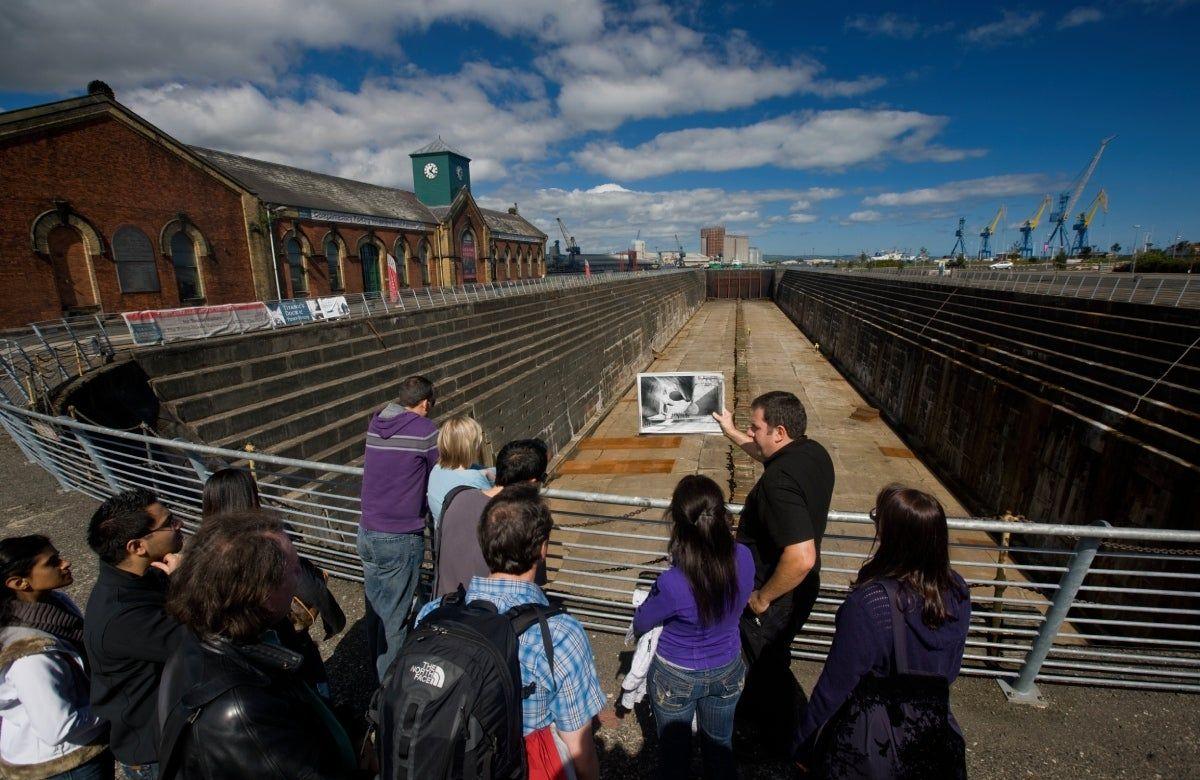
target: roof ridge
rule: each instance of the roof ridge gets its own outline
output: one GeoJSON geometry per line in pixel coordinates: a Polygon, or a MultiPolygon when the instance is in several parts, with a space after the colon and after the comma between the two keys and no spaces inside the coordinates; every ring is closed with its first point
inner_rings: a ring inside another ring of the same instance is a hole
{"type": "Polygon", "coordinates": [[[357,186],[368,186],[390,191],[401,192],[415,196],[415,192],[396,187],[392,187],[374,183],[300,167],[249,156],[236,154],[228,151],[203,147],[196,145],[186,145],[193,151],[204,152],[251,161],[255,163],[287,169],[298,172],[348,183],[357,186]]]}

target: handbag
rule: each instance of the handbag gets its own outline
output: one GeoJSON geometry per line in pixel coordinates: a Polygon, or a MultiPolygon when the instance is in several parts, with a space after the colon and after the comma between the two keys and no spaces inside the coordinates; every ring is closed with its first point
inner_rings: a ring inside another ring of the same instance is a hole
{"type": "Polygon", "coordinates": [[[951,719],[949,703],[949,682],[942,676],[913,671],[909,666],[904,616],[898,605],[899,585],[895,579],[879,581],[887,593],[891,610],[893,647],[892,668],[886,677],[867,676],[860,681],[848,699],[818,733],[810,765],[812,776],[831,778],[966,778],[965,741],[951,719]]]}

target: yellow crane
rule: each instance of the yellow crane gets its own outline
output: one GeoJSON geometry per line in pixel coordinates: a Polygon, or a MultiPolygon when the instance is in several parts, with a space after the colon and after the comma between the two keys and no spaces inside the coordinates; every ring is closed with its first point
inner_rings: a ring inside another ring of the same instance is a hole
{"type": "Polygon", "coordinates": [[[1044,197],[1037,211],[1033,217],[1025,221],[1019,228],[1022,236],[1022,240],[1019,251],[1022,258],[1031,258],[1033,254],[1031,243],[1031,234],[1037,227],[1046,209],[1053,202],[1051,197],[1048,193],[1044,197]]]}
{"type": "Polygon", "coordinates": [[[1081,212],[1078,220],[1073,226],[1076,238],[1070,255],[1078,257],[1088,248],[1087,237],[1088,230],[1098,209],[1102,207],[1107,214],[1109,204],[1106,190],[1102,187],[1090,206],[1085,212],[1081,212]]]}
{"type": "Polygon", "coordinates": [[[981,260],[992,258],[992,253],[990,247],[990,239],[1006,211],[1005,206],[1002,205],[989,225],[982,230],[980,234],[981,240],[981,246],[977,257],[981,260]]]}

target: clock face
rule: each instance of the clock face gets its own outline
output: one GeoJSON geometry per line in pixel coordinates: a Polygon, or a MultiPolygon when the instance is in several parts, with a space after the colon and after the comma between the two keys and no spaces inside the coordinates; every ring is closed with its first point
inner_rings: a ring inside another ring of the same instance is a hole
{"type": "Polygon", "coordinates": [[[456,167],[456,174],[457,178],[461,181],[464,176],[464,172],[463,167],[460,165],[456,167]]]}
{"type": "Polygon", "coordinates": [[[430,162],[425,165],[423,171],[426,178],[433,179],[438,175],[438,166],[434,163],[430,162]]]}

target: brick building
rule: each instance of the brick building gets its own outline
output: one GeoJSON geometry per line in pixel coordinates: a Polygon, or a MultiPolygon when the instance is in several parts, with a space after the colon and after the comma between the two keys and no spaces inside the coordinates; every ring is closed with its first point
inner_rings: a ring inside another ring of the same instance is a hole
{"type": "Polygon", "coordinates": [[[725,252],[725,230],[724,226],[712,226],[700,228],[700,253],[714,259],[723,256],[725,252]]]}
{"type": "Polygon", "coordinates": [[[508,213],[479,208],[469,190],[469,159],[438,140],[413,154],[414,178],[421,176],[426,203],[414,193],[182,144],[120,104],[103,84],[92,83],[88,95],[0,114],[0,301],[0,328],[77,314],[387,290],[388,256],[395,259],[400,285],[414,287],[544,276],[545,235],[511,208],[508,213]],[[441,176],[457,183],[438,188],[441,176]]]}

